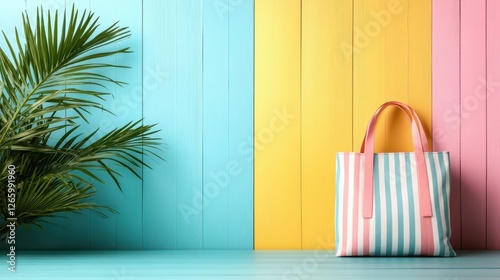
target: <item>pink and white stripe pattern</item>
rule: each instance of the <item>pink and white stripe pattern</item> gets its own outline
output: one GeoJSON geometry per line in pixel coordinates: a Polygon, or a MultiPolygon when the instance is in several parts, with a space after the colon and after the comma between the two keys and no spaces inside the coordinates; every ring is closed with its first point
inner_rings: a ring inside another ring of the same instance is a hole
{"type": "Polygon", "coordinates": [[[365,155],[361,153],[337,153],[336,232],[337,256],[414,256],[418,255],[437,256],[456,256],[449,242],[450,236],[449,198],[450,194],[449,152],[426,152],[424,156],[427,170],[432,210],[432,217],[424,217],[420,212],[420,197],[415,153],[380,153],[374,155],[373,198],[373,216],[368,219],[363,218],[363,207],[365,155]]]}

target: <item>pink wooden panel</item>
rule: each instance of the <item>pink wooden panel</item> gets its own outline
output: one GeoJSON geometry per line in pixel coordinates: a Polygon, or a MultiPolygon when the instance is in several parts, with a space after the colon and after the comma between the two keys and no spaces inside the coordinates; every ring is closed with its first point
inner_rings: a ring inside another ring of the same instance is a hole
{"type": "Polygon", "coordinates": [[[450,206],[451,212],[451,216],[452,236],[451,240],[452,244],[455,249],[460,249],[461,242],[460,187],[460,120],[453,111],[453,108],[460,103],[460,78],[459,63],[460,55],[459,51],[460,37],[460,12],[458,0],[443,0],[439,1],[433,1],[432,12],[432,104],[433,147],[435,151],[450,151],[451,165],[452,185],[450,206]]]}
{"type": "Polygon", "coordinates": [[[488,119],[487,126],[487,228],[487,249],[500,249],[500,150],[500,1],[496,0],[488,0],[487,5],[487,80],[486,87],[488,109],[487,114],[488,119]]]}
{"type": "Polygon", "coordinates": [[[480,81],[486,77],[486,40],[485,36],[486,28],[485,20],[486,12],[486,0],[461,0],[461,104],[460,108],[461,130],[461,161],[462,241],[462,249],[486,249],[486,101],[480,97],[485,96],[486,90],[480,81]]]}

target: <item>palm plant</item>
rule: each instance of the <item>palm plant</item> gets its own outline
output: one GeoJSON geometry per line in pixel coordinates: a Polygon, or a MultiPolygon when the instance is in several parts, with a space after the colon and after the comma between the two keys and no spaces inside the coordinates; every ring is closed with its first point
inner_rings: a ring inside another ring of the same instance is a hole
{"type": "Polygon", "coordinates": [[[8,219],[15,215],[17,225],[42,227],[41,222],[67,211],[74,212],[90,209],[103,215],[110,208],[90,201],[96,192],[92,182],[104,182],[100,175],[104,170],[122,190],[119,180],[120,170],[127,170],[140,178],[138,168],[146,165],[143,160],[144,155],[158,157],[159,139],[155,137],[154,125],[143,125],[141,120],[128,123],[98,137],[97,129],[86,136],[79,132],[79,123],[88,122],[87,116],[96,109],[108,112],[101,104],[109,94],[108,85],[124,85],[106,74],[103,69],[121,68],[125,66],[101,62],[103,58],[129,53],[129,48],[110,50],[104,48],[130,36],[128,29],[115,24],[99,32],[98,16],[86,11],[80,16],[74,6],[69,14],[66,10],[61,17],[58,12],[45,14],[41,8],[37,10],[36,22],[32,25],[27,14],[23,14],[23,32],[15,31],[15,40],[11,40],[3,33],[6,50],[0,49],[0,183],[0,238],[6,238],[8,219]],[[9,167],[16,172],[11,178],[15,187],[15,213],[11,212],[13,200],[8,191],[9,167]]]}

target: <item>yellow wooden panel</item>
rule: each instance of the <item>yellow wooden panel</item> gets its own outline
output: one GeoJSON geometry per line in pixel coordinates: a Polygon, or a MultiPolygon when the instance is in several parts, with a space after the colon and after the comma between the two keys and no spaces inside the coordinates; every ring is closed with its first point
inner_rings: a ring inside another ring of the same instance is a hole
{"type": "MultiPolygon", "coordinates": [[[[408,89],[408,31],[408,0],[386,0],[385,9],[373,12],[374,19],[380,24],[381,28],[385,28],[385,47],[386,51],[385,64],[385,70],[386,74],[385,81],[385,100],[396,100],[408,104],[409,100],[408,89]]],[[[385,151],[413,151],[413,147],[411,133],[411,128],[403,113],[396,108],[389,108],[385,114],[384,118],[386,127],[385,135],[385,151]]]]}
{"type": "Polygon", "coordinates": [[[301,0],[255,0],[255,141],[255,249],[301,249],[301,196],[300,145],[300,40],[301,0]]]}
{"type": "MultiPolygon", "coordinates": [[[[432,0],[422,0],[418,1],[409,1],[409,14],[408,18],[409,40],[408,46],[409,54],[409,72],[408,76],[409,100],[410,105],[416,110],[423,123],[428,136],[430,139],[432,134],[431,128],[432,120],[432,94],[431,92],[432,62],[431,58],[432,50],[431,40],[432,36],[432,0]]],[[[433,142],[429,140],[429,145],[433,142]]]]}
{"type": "MultiPolygon", "coordinates": [[[[353,39],[353,126],[354,150],[358,151],[365,133],[366,126],[370,118],[379,105],[386,101],[386,55],[387,57],[385,40],[386,34],[386,30],[377,18],[378,13],[386,9],[385,0],[354,0],[353,11],[354,16],[353,39]]],[[[381,151],[385,150],[385,118],[380,119],[376,135],[376,151],[381,151]]]]}
{"type": "Polygon", "coordinates": [[[302,249],[314,249],[318,248],[329,249],[334,248],[335,162],[335,152],[352,150],[352,56],[349,49],[352,39],[352,1],[311,0],[313,1],[302,1],[302,135],[302,249]]]}
{"type": "MultiPolygon", "coordinates": [[[[402,0],[364,0],[342,1],[316,0],[256,0],[255,5],[255,249],[299,249],[334,248],[334,211],[335,153],[339,151],[359,150],[368,120],[376,108],[386,100],[400,100],[413,106],[422,118],[428,131],[431,117],[430,72],[431,0],[418,1],[402,0]]],[[[392,109],[381,119],[377,130],[376,151],[412,150],[409,126],[398,111],[392,109]]]]}
{"type": "MultiPolygon", "coordinates": [[[[386,75],[386,100],[398,100],[409,104],[416,109],[423,122],[430,136],[431,111],[431,0],[416,1],[402,0],[386,0],[386,7],[384,12],[379,11],[377,20],[382,23],[386,23],[386,63],[385,67],[386,75]],[[386,22],[383,15],[388,15],[386,22]]],[[[413,150],[410,127],[399,111],[394,109],[389,111],[385,118],[386,126],[385,151],[406,151],[413,150]]]]}
{"type": "MultiPolygon", "coordinates": [[[[384,102],[390,100],[398,100],[409,104],[416,109],[428,128],[430,123],[431,104],[430,87],[431,20],[431,1],[387,0],[354,0],[354,27],[353,31],[354,53],[353,89],[354,95],[354,140],[355,150],[359,147],[369,118],[377,107],[384,102]]],[[[401,113],[395,109],[389,109],[380,120],[377,128],[376,151],[409,151],[413,149],[409,126],[401,113]]]]}

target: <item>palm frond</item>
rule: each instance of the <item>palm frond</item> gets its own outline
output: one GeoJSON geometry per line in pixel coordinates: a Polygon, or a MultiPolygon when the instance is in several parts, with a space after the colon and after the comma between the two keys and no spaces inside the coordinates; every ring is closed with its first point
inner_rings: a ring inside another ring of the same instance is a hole
{"type": "MultiPolygon", "coordinates": [[[[101,30],[96,16],[91,12],[85,11],[81,13],[73,7],[70,12],[64,11],[61,16],[58,11],[45,13],[42,9],[38,9],[35,22],[31,22],[27,14],[22,14],[23,25],[20,31],[16,28],[14,40],[2,32],[7,48],[0,50],[0,172],[0,181],[6,182],[7,167],[12,164],[20,171],[16,176],[17,191],[16,206],[17,224],[26,226],[33,225],[42,227],[41,223],[64,212],[78,212],[89,209],[104,215],[106,211],[115,211],[108,206],[95,204],[91,200],[96,191],[92,183],[103,183],[102,172],[111,178],[122,191],[120,179],[124,170],[140,178],[139,168],[148,167],[143,160],[144,155],[160,158],[161,141],[154,136],[158,132],[153,125],[144,125],[142,120],[132,121],[103,134],[96,130],[84,136],[79,130],[79,124],[87,122],[93,108],[111,114],[102,104],[110,94],[110,85],[122,86],[126,84],[106,74],[105,69],[128,68],[124,65],[104,63],[102,59],[130,53],[129,48],[114,49],[108,47],[131,36],[127,27],[119,27],[117,23],[101,30]]],[[[8,213],[6,188],[0,188],[0,239],[6,232],[6,220],[8,213]]]]}

